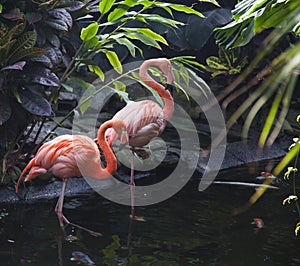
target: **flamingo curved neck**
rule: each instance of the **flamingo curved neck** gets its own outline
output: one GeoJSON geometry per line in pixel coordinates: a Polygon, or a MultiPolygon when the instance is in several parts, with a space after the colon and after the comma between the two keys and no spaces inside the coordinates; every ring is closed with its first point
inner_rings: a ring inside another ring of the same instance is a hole
{"type": "Polygon", "coordinates": [[[100,166],[102,174],[101,176],[109,176],[116,172],[117,168],[117,161],[115,156],[111,148],[105,140],[105,132],[107,129],[112,127],[113,121],[111,121],[106,123],[105,123],[99,128],[97,137],[98,143],[100,147],[104,154],[106,162],[106,166],[107,167],[103,168],[100,166]]]}
{"type": "Polygon", "coordinates": [[[160,68],[161,64],[161,62],[157,59],[150,60],[152,59],[146,61],[141,65],[139,73],[140,77],[144,83],[156,91],[162,98],[164,102],[164,106],[163,111],[166,120],[169,121],[171,118],[174,111],[174,102],[173,98],[168,90],[162,85],[156,81],[150,76],[148,72],[148,68],[151,66],[155,66],[159,68],[160,68]]]}

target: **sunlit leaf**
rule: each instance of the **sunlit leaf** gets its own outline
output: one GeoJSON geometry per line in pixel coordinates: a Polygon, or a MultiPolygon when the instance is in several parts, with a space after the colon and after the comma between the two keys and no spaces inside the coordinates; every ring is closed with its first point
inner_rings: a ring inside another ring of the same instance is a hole
{"type": "Polygon", "coordinates": [[[73,92],[73,87],[65,83],[61,83],[61,86],[69,92],[73,92]]]}
{"type": "Polygon", "coordinates": [[[94,38],[98,31],[99,27],[97,23],[93,23],[89,25],[88,26],[88,27],[82,29],[81,32],[80,37],[83,41],[87,41],[92,39],[93,38],[94,38]]]}
{"type": "Polygon", "coordinates": [[[295,228],[295,235],[297,236],[300,229],[300,222],[298,222],[295,228]]]}
{"type": "Polygon", "coordinates": [[[268,136],[274,121],[280,105],[280,101],[282,100],[283,94],[282,96],[282,91],[278,91],[271,107],[263,129],[259,140],[259,146],[262,147],[263,147],[268,136]]]}
{"type": "Polygon", "coordinates": [[[105,78],[105,76],[103,72],[99,66],[92,65],[88,65],[89,70],[94,73],[95,73],[103,82],[105,78]]]}
{"type": "Polygon", "coordinates": [[[135,57],[136,55],[136,50],[137,48],[142,55],[142,49],[141,49],[134,44],[129,40],[125,38],[119,38],[115,40],[118,41],[116,42],[122,45],[125,45],[129,51],[132,56],[135,57]]]}
{"type": "Polygon", "coordinates": [[[206,63],[208,66],[209,67],[213,69],[224,70],[229,70],[228,65],[224,65],[224,63],[217,57],[215,56],[211,56],[206,59],[206,63]]]}
{"type": "Polygon", "coordinates": [[[116,53],[112,51],[105,51],[105,54],[108,59],[110,63],[119,74],[121,74],[123,70],[122,69],[122,65],[116,53]]]}
{"type": "Polygon", "coordinates": [[[84,80],[80,78],[75,77],[71,77],[67,80],[71,83],[73,83],[77,85],[75,86],[79,86],[91,95],[95,93],[95,86],[91,83],[84,80]]]}
{"type": "Polygon", "coordinates": [[[92,99],[91,101],[90,97],[88,97],[84,96],[80,98],[79,105],[80,112],[83,114],[86,112],[92,103],[92,99]]]}
{"type": "Polygon", "coordinates": [[[189,75],[187,70],[185,66],[183,65],[181,65],[180,68],[180,73],[182,77],[186,84],[187,85],[189,85],[189,79],[190,81],[189,76],[189,75]]]}
{"type": "Polygon", "coordinates": [[[217,6],[221,6],[219,4],[216,0],[199,0],[202,2],[208,2],[213,4],[217,6]]]}
{"type": "Polygon", "coordinates": [[[119,5],[121,6],[116,8],[108,15],[108,19],[107,19],[109,22],[116,21],[120,18],[126,14],[129,8],[128,6],[123,6],[119,5]]]}
{"type": "Polygon", "coordinates": [[[202,13],[199,12],[192,8],[188,7],[184,5],[175,4],[171,4],[169,7],[177,11],[183,12],[187,14],[191,14],[196,15],[200,17],[204,17],[202,13]]]}
{"type": "Polygon", "coordinates": [[[146,45],[148,45],[156,48],[161,50],[161,48],[159,44],[156,41],[149,37],[144,35],[144,34],[137,32],[129,32],[131,33],[127,33],[126,36],[127,37],[131,39],[138,40],[142,42],[146,45]]]}
{"type": "Polygon", "coordinates": [[[87,41],[84,42],[84,48],[87,49],[91,49],[95,47],[99,44],[99,37],[97,36],[95,36],[93,37],[87,41]]]}
{"type": "Polygon", "coordinates": [[[112,7],[115,2],[115,0],[101,0],[101,2],[99,4],[99,9],[101,14],[105,14],[110,11],[112,7]]]}
{"type": "Polygon", "coordinates": [[[145,36],[146,36],[156,41],[158,41],[166,45],[168,45],[167,40],[166,42],[165,38],[151,30],[152,29],[146,28],[123,28],[126,32],[130,32],[141,33],[145,36]]]}

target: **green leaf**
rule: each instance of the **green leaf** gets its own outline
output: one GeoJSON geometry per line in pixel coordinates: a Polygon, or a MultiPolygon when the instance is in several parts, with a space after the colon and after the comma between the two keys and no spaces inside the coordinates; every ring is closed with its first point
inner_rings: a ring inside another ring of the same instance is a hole
{"type": "Polygon", "coordinates": [[[188,84],[189,86],[189,75],[187,70],[185,66],[183,65],[181,65],[180,68],[180,74],[185,82],[187,86],[188,84]]]}
{"type": "Polygon", "coordinates": [[[219,7],[220,7],[219,3],[215,0],[199,0],[202,2],[208,2],[213,4],[219,7]]]}
{"type": "Polygon", "coordinates": [[[138,82],[151,92],[154,97],[156,100],[160,105],[161,106],[165,105],[164,104],[162,99],[158,93],[154,89],[147,85],[143,82],[140,80],[138,80],[138,82]]]}
{"type": "Polygon", "coordinates": [[[223,63],[219,58],[214,56],[211,56],[207,58],[206,61],[207,64],[210,68],[220,70],[228,70],[228,66],[223,63]]]}
{"type": "Polygon", "coordinates": [[[69,92],[73,92],[73,87],[65,83],[61,83],[61,86],[69,92]]]}
{"type": "Polygon", "coordinates": [[[95,47],[99,44],[99,37],[97,36],[95,36],[93,37],[87,41],[84,42],[84,48],[88,50],[89,49],[91,49],[95,47]]]}
{"type": "Polygon", "coordinates": [[[97,23],[96,22],[91,24],[87,27],[82,29],[81,31],[80,38],[84,41],[88,41],[95,37],[98,31],[99,27],[97,23]]]}
{"type": "Polygon", "coordinates": [[[283,5],[278,4],[268,3],[266,7],[263,10],[262,14],[258,16],[255,17],[254,22],[254,31],[258,33],[264,30],[272,27],[276,27],[281,21],[283,21],[290,12],[289,7],[288,9],[288,4],[285,4],[285,6],[283,9],[283,5]]]}
{"type": "Polygon", "coordinates": [[[259,147],[263,147],[268,136],[274,121],[276,119],[276,115],[280,106],[280,103],[283,97],[283,94],[282,90],[279,90],[276,95],[271,107],[267,119],[266,117],[266,121],[262,130],[261,133],[258,143],[259,143],[259,147]]]}
{"type": "Polygon", "coordinates": [[[129,8],[128,6],[120,6],[116,8],[108,15],[108,19],[107,19],[109,22],[116,21],[120,18],[126,14],[129,8]]]}
{"type": "Polygon", "coordinates": [[[118,81],[114,81],[113,83],[116,90],[119,91],[124,91],[122,92],[126,91],[126,85],[122,82],[118,81]]]}
{"type": "Polygon", "coordinates": [[[103,82],[105,78],[105,76],[103,72],[99,66],[92,65],[88,65],[89,70],[94,73],[95,73],[103,82]]]}
{"type": "MultiPolygon", "coordinates": [[[[141,21],[143,20],[149,22],[157,22],[157,23],[165,25],[169,27],[177,28],[177,24],[178,25],[184,26],[185,24],[183,23],[172,19],[166,18],[156,14],[136,14],[136,12],[128,12],[127,14],[128,16],[132,14],[133,17],[136,17],[136,19],[141,21]]],[[[131,16],[128,20],[132,20],[131,16]]],[[[124,20],[126,19],[122,19],[122,22],[126,21],[124,20]]]]}
{"type": "Polygon", "coordinates": [[[78,86],[79,86],[91,95],[93,95],[95,93],[95,89],[96,90],[94,85],[80,78],[74,77],[72,77],[68,79],[69,82],[74,83],[78,86]]]}
{"type": "Polygon", "coordinates": [[[181,12],[183,12],[187,14],[191,14],[196,15],[200,17],[204,17],[203,14],[197,11],[192,8],[188,7],[184,5],[174,4],[170,4],[172,5],[168,6],[174,10],[181,12]]]}
{"type": "Polygon", "coordinates": [[[298,22],[293,28],[293,30],[297,36],[300,36],[300,22],[298,22]]]}
{"type": "Polygon", "coordinates": [[[110,63],[119,74],[121,74],[123,70],[122,69],[122,65],[116,53],[112,51],[107,51],[109,50],[105,51],[105,54],[110,63]]]}
{"type": "Polygon", "coordinates": [[[196,57],[194,56],[179,56],[181,57],[177,57],[173,59],[170,60],[176,64],[179,64],[177,63],[178,61],[180,65],[181,63],[186,65],[190,67],[191,68],[195,66],[201,68],[205,69],[205,66],[196,61],[196,57]]]}
{"type": "Polygon", "coordinates": [[[129,40],[125,38],[118,38],[120,39],[116,39],[117,43],[120,43],[118,44],[126,46],[132,56],[135,57],[136,55],[135,51],[137,50],[135,49],[138,49],[141,55],[142,53],[142,49],[141,49],[135,45],[129,40]]]}
{"type": "Polygon", "coordinates": [[[90,106],[92,103],[92,101],[89,96],[85,96],[81,97],[81,98],[79,102],[79,108],[81,113],[84,114],[90,106]]]}
{"type": "Polygon", "coordinates": [[[300,229],[300,222],[298,222],[295,228],[295,235],[297,236],[300,229]]]}
{"type": "Polygon", "coordinates": [[[101,14],[105,14],[110,11],[112,7],[115,2],[115,0],[101,0],[101,2],[99,4],[99,9],[101,14]]]}
{"type": "Polygon", "coordinates": [[[167,40],[166,42],[165,38],[151,30],[152,29],[146,28],[122,28],[127,32],[136,32],[141,33],[146,36],[156,41],[158,41],[166,45],[168,45],[167,40]]]}
{"type": "Polygon", "coordinates": [[[144,34],[137,32],[129,32],[131,33],[127,33],[126,36],[128,38],[138,40],[142,42],[146,45],[148,45],[156,48],[161,50],[161,48],[159,44],[156,41],[149,37],[144,35],[144,34]]]}
{"type": "MultiPolygon", "coordinates": [[[[232,12],[233,13],[233,17],[236,21],[245,17],[248,17],[258,10],[262,8],[265,3],[269,1],[270,0],[244,0],[242,1],[241,1],[237,4],[236,5],[232,12]]],[[[274,3],[274,1],[271,2],[274,3]]]]}
{"type": "Polygon", "coordinates": [[[35,45],[37,38],[36,32],[32,31],[27,31],[29,32],[26,32],[19,37],[13,47],[14,50],[24,49],[28,49],[33,47],[35,45]]]}

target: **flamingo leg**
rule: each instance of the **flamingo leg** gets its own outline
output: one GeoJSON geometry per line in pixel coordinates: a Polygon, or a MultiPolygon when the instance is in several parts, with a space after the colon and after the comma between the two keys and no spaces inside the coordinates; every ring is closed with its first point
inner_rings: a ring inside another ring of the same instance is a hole
{"type": "Polygon", "coordinates": [[[56,205],[55,210],[56,213],[58,217],[60,225],[64,233],[64,222],[68,225],[70,225],[76,227],[85,231],[94,236],[102,236],[102,234],[88,229],[77,224],[75,224],[71,222],[64,216],[62,212],[64,197],[64,195],[67,183],[67,180],[63,180],[63,184],[61,193],[56,205]]]}
{"type": "Polygon", "coordinates": [[[63,182],[61,193],[57,202],[55,209],[56,214],[57,214],[60,225],[63,229],[64,225],[63,222],[66,222],[67,224],[71,224],[70,223],[67,218],[63,215],[62,211],[63,207],[64,195],[67,183],[67,179],[64,179],[63,182]]]}
{"type": "Polygon", "coordinates": [[[134,210],[135,202],[134,197],[135,199],[134,194],[135,187],[134,176],[134,156],[135,150],[132,146],[132,152],[131,169],[130,185],[131,199],[131,218],[134,218],[134,210]]]}

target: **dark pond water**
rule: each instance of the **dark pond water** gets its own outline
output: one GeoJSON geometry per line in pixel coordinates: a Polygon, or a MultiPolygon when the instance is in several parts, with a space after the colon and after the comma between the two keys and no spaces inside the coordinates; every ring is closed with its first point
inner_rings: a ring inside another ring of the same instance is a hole
{"type": "MultiPolygon", "coordinates": [[[[85,265],[205,265],[231,266],[300,265],[300,237],[294,236],[294,227],[298,219],[294,205],[283,206],[281,202],[285,197],[291,193],[291,187],[287,187],[274,191],[269,191],[250,209],[237,216],[230,215],[232,209],[243,205],[254,191],[253,188],[248,188],[235,186],[213,185],[207,190],[201,193],[197,190],[199,179],[194,177],[185,187],[173,197],[161,203],[150,206],[136,208],[136,214],[145,217],[145,221],[134,221],[130,224],[129,216],[130,208],[110,202],[96,194],[80,197],[66,199],[64,213],[72,221],[88,228],[102,233],[103,237],[94,237],[83,230],[67,227],[66,232],[73,235],[73,239],[66,240],[59,227],[56,215],[53,210],[56,200],[34,204],[17,204],[1,207],[0,234],[0,265],[78,265],[79,261],[73,261],[74,252],[81,252],[93,262],[85,265]],[[264,227],[259,229],[252,222],[254,218],[261,218],[264,222],[264,227]]],[[[226,172],[220,173],[220,178],[224,175],[245,175],[247,171],[240,169],[233,169],[230,173],[226,172]]]]}

